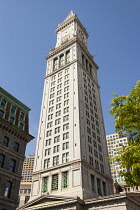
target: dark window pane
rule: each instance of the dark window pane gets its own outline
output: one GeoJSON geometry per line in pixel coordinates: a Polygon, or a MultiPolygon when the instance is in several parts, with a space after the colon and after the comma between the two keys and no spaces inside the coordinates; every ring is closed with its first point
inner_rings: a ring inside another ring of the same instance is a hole
{"type": "Polygon", "coordinates": [[[25,115],[22,111],[20,114],[20,119],[23,120],[24,120],[24,117],[25,115]]]}
{"type": "Polygon", "coordinates": [[[0,117],[3,117],[4,115],[4,111],[2,110],[0,110],[0,117]]]}
{"type": "Polygon", "coordinates": [[[11,160],[10,163],[9,171],[12,172],[16,171],[15,170],[15,166],[16,162],[15,160],[11,160]]]}
{"type": "Polygon", "coordinates": [[[5,136],[3,140],[3,141],[2,145],[7,147],[8,146],[9,138],[5,136]]]}
{"type": "Polygon", "coordinates": [[[22,129],[23,129],[23,123],[19,123],[19,128],[22,129]]]}
{"type": "Polygon", "coordinates": [[[0,167],[3,168],[5,157],[5,156],[1,154],[0,157],[0,167]]]}
{"type": "Polygon", "coordinates": [[[16,118],[10,116],[9,121],[12,125],[14,123],[14,119],[16,118]]]}
{"type": "Polygon", "coordinates": [[[16,152],[18,152],[19,146],[19,145],[16,141],[14,144],[14,149],[12,149],[16,152]]]}
{"type": "Polygon", "coordinates": [[[12,186],[12,183],[10,182],[6,182],[6,184],[4,196],[6,198],[10,198],[10,194],[12,186]]]}
{"type": "Polygon", "coordinates": [[[1,102],[1,106],[4,107],[5,107],[6,103],[6,100],[2,99],[1,102]]]}
{"type": "Polygon", "coordinates": [[[16,109],[13,105],[11,108],[11,113],[14,114],[15,114],[16,109]]]}

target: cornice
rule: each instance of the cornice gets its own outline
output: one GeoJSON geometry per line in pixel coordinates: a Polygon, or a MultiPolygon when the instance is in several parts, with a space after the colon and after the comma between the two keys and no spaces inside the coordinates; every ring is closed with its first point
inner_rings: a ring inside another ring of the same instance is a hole
{"type": "Polygon", "coordinates": [[[60,45],[59,47],[52,49],[48,55],[48,56],[45,57],[46,59],[47,60],[54,56],[55,55],[59,53],[63,50],[69,47],[73,44],[79,43],[77,44],[79,44],[81,48],[93,64],[96,68],[97,71],[99,68],[95,61],[94,61],[93,57],[88,50],[86,46],[83,42],[83,41],[80,40],[76,34],[74,37],[69,40],[69,41],[65,43],[60,45]]]}
{"type": "Polygon", "coordinates": [[[27,112],[29,112],[31,109],[25,105],[20,101],[5,90],[1,87],[0,88],[0,94],[1,94],[6,98],[7,98],[11,101],[15,103],[15,104],[23,109],[27,112]]]}
{"type": "Polygon", "coordinates": [[[19,139],[20,140],[24,141],[26,143],[30,142],[34,137],[31,135],[21,130],[14,125],[11,124],[7,121],[2,118],[0,118],[0,129],[7,132],[8,133],[13,136],[19,139]]]}

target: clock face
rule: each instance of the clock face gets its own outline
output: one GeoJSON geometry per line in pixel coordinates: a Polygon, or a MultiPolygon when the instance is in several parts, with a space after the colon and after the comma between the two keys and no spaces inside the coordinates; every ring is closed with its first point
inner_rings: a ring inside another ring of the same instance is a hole
{"type": "Polygon", "coordinates": [[[84,41],[84,35],[81,30],[79,30],[79,34],[82,40],[83,39],[84,41]]]}

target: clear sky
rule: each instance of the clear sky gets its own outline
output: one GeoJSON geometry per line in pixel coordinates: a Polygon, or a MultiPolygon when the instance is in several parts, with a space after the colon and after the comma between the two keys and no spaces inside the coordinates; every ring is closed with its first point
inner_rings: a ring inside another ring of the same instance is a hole
{"type": "Polygon", "coordinates": [[[99,84],[101,88],[101,96],[106,132],[107,135],[115,132],[113,122],[113,117],[107,113],[110,108],[109,103],[111,100],[112,92],[116,92],[119,95],[126,95],[135,85],[136,81],[140,79],[140,0],[55,0],[0,0],[0,86],[17,98],[32,109],[30,112],[30,132],[35,138],[27,147],[26,156],[35,152],[36,141],[39,119],[44,81],[44,76],[46,72],[46,63],[45,56],[49,53],[50,47],[54,48],[56,43],[56,37],[55,30],[58,24],[64,21],[70,12],[71,11],[75,12],[82,23],[87,30],[89,34],[88,44],[90,53],[95,56],[95,60],[99,67],[98,74],[99,84]]]}

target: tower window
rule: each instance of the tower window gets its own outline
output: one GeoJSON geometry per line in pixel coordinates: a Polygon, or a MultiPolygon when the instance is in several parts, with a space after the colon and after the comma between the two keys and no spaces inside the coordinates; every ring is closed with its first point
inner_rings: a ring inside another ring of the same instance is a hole
{"type": "Polygon", "coordinates": [[[58,67],[58,59],[56,57],[53,62],[53,70],[56,70],[58,67]]]}
{"type": "Polygon", "coordinates": [[[66,64],[70,62],[70,51],[68,51],[70,50],[66,51],[66,64]]]}
{"type": "Polygon", "coordinates": [[[56,175],[52,175],[52,191],[57,190],[58,190],[58,174],[54,174],[56,175]]]}
{"type": "Polygon", "coordinates": [[[62,163],[65,163],[69,161],[69,153],[66,153],[62,154],[62,163]]]}
{"type": "Polygon", "coordinates": [[[67,188],[68,188],[68,172],[66,171],[67,172],[63,172],[62,175],[62,189],[67,188]]]}
{"type": "Polygon", "coordinates": [[[54,156],[53,159],[53,166],[60,164],[59,163],[59,156],[54,156]]]}
{"type": "Polygon", "coordinates": [[[44,168],[49,168],[50,164],[50,158],[46,159],[44,161],[44,168]]]}
{"type": "Polygon", "coordinates": [[[63,54],[61,55],[60,56],[60,62],[59,66],[61,67],[64,66],[64,54],[63,54]]]}
{"type": "Polygon", "coordinates": [[[20,117],[18,117],[22,120],[24,120],[25,116],[26,115],[22,112],[20,112],[20,117]]]}

